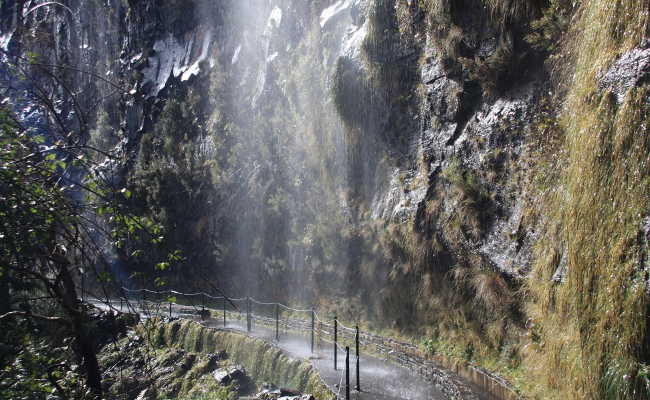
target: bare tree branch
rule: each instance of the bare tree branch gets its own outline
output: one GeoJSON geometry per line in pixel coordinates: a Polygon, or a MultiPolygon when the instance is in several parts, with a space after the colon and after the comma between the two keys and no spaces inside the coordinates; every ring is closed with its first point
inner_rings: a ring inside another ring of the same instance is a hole
{"type": "Polygon", "coordinates": [[[23,311],[11,311],[0,316],[0,321],[3,321],[9,319],[18,317],[31,318],[53,322],[63,323],[64,324],[68,324],[67,320],[63,318],[46,316],[41,315],[23,311]]]}

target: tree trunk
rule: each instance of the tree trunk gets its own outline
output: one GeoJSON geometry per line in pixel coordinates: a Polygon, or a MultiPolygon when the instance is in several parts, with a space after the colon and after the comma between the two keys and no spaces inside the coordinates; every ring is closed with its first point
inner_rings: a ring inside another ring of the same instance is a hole
{"type": "Polygon", "coordinates": [[[65,264],[60,265],[60,275],[62,287],[60,297],[63,303],[63,307],[71,320],[71,324],[77,343],[76,350],[82,360],[86,375],[86,383],[96,397],[100,398],[102,394],[101,373],[96,354],[94,343],[92,338],[87,331],[85,323],[86,315],[84,311],[80,308],[80,303],[78,299],[76,289],[69,270],[69,265],[66,259],[65,264]]]}
{"type": "Polygon", "coordinates": [[[0,277],[0,315],[6,314],[7,312],[11,311],[9,289],[8,275],[5,271],[0,277]]]}

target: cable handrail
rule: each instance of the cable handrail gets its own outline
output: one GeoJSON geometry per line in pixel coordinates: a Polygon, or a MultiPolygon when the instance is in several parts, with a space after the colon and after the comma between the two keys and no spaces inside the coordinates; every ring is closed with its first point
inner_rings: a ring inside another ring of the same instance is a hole
{"type": "Polygon", "coordinates": [[[356,330],[352,328],[348,327],[343,324],[337,319],[337,324],[339,328],[341,328],[354,332],[356,332],[356,330]]]}
{"type": "Polygon", "coordinates": [[[334,319],[324,321],[319,318],[317,313],[313,313],[315,314],[315,319],[319,322],[325,325],[332,326],[332,324],[334,321],[334,319]]]}
{"type": "Polygon", "coordinates": [[[279,303],[275,303],[265,302],[257,301],[256,299],[252,298],[250,298],[253,303],[260,305],[279,305],[279,303]]]}
{"type": "Polygon", "coordinates": [[[275,303],[279,306],[285,309],[296,312],[311,312],[315,311],[311,309],[306,309],[302,310],[300,309],[295,309],[280,303],[275,303]]]}
{"type": "MultiPolygon", "coordinates": [[[[121,287],[121,289],[130,292],[146,292],[156,294],[167,294],[167,293],[180,295],[187,296],[204,296],[216,300],[224,299],[228,299],[227,297],[223,296],[214,296],[204,292],[186,293],[177,291],[172,289],[170,290],[165,290],[157,291],[145,288],[137,289],[130,289],[125,287],[121,287]]],[[[235,299],[229,299],[231,300],[237,300],[235,299]]]]}
{"type": "MultiPolygon", "coordinates": [[[[215,300],[227,299],[232,302],[249,300],[253,303],[260,305],[276,305],[286,310],[296,312],[313,313],[315,320],[325,325],[331,325],[334,321],[334,319],[328,320],[322,320],[316,312],[312,309],[301,309],[293,308],[281,303],[275,302],[266,302],[260,301],[252,297],[234,298],[230,298],[223,296],[213,296],[207,293],[203,292],[187,293],[174,290],[155,291],[150,289],[143,288],[139,289],[130,289],[125,287],[121,287],[124,291],[131,292],[146,292],[156,294],[164,294],[168,293],[186,296],[200,296],[202,295],[215,300]]],[[[356,332],[356,329],[347,326],[341,323],[339,319],[336,319],[339,328],[352,332],[356,332]]]]}

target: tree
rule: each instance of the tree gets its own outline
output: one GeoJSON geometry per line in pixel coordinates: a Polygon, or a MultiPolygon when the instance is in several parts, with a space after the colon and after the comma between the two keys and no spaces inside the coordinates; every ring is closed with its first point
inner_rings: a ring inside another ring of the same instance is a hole
{"type": "Polygon", "coordinates": [[[95,272],[96,277],[109,281],[108,276],[99,269],[105,261],[97,241],[99,234],[117,240],[128,232],[146,231],[153,223],[129,214],[114,198],[118,196],[128,196],[128,192],[111,189],[97,179],[84,183],[74,181],[66,171],[69,162],[72,168],[82,168],[87,152],[93,150],[83,145],[68,146],[61,143],[48,146],[43,144],[45,138],[34,135],[20,125],[6,109],[0,109],[0,224],[0,298],[4,299],[0,321],[23,318],[59,324],[73,335],[75,352],[83,364],[88,387],[97,395],[101,395],[101,375],[96,357],[96,350],[88,326],[89,316],[86,308],[79,298],[78,276],[83,270],[95,272]],[[50,299],[56,302],[58,308],[53,315],[42,315],[29,296],[42,300],[50,299]],[[113,223],[109,233],[92,215],[97,210],[112,216],[113,223]]]}
{"type": "MultiPolygon", "coordinates": [[[[70,336],[73,340],[72,347],[77,360],[82,364],[86,385],[96,398],[102,395],[101,374],[96,355],[97,348],[91,330],[89,307],[79,299],[80,276],[89,272],[103,285],[109,284],[111,280],[105,255],[105,244],[118,245],[129,235],[143,235],[156,242],[161,235],[153,220],[131,214],[122,200],[131,196],[127,190],[117,187],[113,181],[106,178],[94,155],[101,153],[104,158],[114,158],[109,154],[85,144],[88,138],[88,113],[81,106],[63,75],[58,73],[64,67],[47,65],[34,56],[27,58],[7,57],[3,60],[12,77],[17,77],[26,99],[15,100],[19,108],[21,100],[37,107],[48,122],[46,128],[23,125],[7,105],[0,105],[0,321],[19,335],[27,333],[56,345],[61,343],[61,337],[70,336]],[[72,111],[62,114],[59,93],[66,93],[64,101],[70,102],[72,111]],[[42,329],[42,324],[55,325],[57,329],[42,329]],[[21,325],[16,321],[28,321],[28,326],[21,325]]],[[[52,386],[61,391],[56,377],[48,372],[52,386]]]]}

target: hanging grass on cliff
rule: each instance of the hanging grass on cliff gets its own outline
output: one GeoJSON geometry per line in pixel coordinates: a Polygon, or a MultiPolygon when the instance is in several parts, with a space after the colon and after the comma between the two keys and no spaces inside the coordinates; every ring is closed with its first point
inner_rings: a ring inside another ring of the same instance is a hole
{"type": "Polygon", "coordinates": [[[559,185],[548,202],[546,227],[537,251],[537,262],[528,286],[533,299],[529,309],[539,340],[534,341],[527,362],[531,378],[538,381],[537,394],[546,398],[645,399],[650,396],[650,343],[646,253],[648,248],[640,233],[643,218],[648,214],[650,134],[647,127],[649,107],[647,101],[650,87],[646,84],[630,89],[620,104],[606,88],[599,87],[599,80],[619,55],[641,44],[648,34],[649,1],[592,1],[582,3],[570,45],[575,61],[574,78],[570,85],[563,122],[566,133],[566,170],[559,185]],[[551,279],[561,265],[563,258],[567,260],[565,282],[559,285],[551,279]]]}

